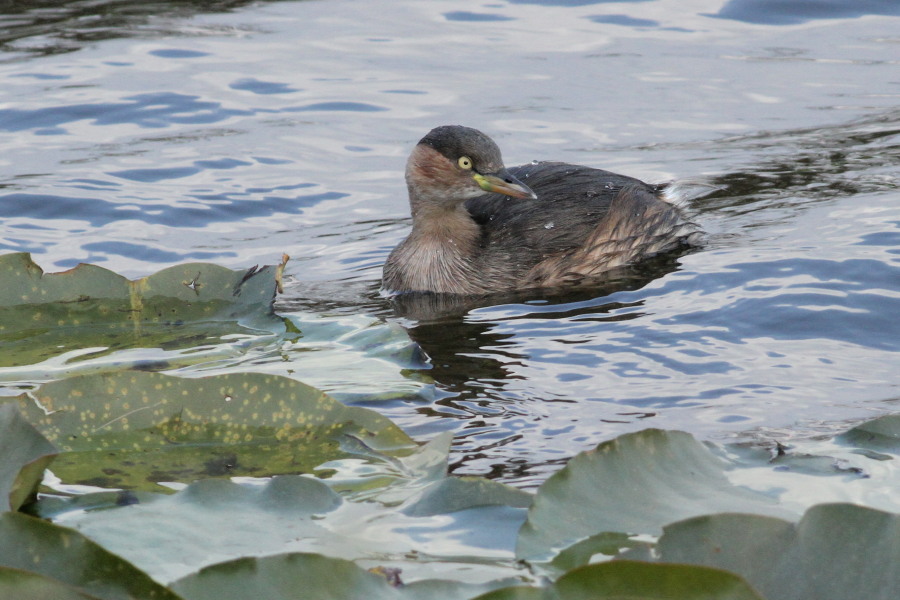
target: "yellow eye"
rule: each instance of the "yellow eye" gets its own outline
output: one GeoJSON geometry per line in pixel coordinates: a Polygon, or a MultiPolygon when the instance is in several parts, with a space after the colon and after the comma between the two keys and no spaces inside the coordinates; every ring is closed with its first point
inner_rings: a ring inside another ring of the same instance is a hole
{"type": "Polygon", "coordinates": [[[458,159],[458,165],[463,169],[468,170],[472,169],[472,162],[470,158],[466,156],[463,156],[458,159]]]}

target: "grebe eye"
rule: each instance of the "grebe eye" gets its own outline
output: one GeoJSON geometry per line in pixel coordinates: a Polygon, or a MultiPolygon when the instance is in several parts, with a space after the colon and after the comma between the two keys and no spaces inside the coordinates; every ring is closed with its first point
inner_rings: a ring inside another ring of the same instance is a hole
{"type": "Polygon", "coordinates": [[[463,156],[458,159],[458,165],[463,169],[468,170],[472,170],[472,162],[470,158],[466,156],[463,156]]]}

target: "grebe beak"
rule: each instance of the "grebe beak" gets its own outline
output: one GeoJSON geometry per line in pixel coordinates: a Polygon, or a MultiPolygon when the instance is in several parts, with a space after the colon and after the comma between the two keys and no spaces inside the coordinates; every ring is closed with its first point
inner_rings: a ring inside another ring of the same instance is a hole
{"type": "Polygon", "coordinates": [[[517,198],[522,198],[537,199],[537,195],[532,190],[510,174],[509,172],[504,169],[494,174],[483,175],[478,173],[474,173],[473,177],[479,186],[485,191],[498,193],[517,198]]]}

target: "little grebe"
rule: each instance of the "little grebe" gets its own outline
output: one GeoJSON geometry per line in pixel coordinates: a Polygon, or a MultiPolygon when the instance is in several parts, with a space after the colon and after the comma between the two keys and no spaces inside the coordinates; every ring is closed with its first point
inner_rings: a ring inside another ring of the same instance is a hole
{"type": "Polygon", "coordinates": [[[637,179],[589,167],[553,162],[539,162],[505,169],[499,148],[491,138],[476,129],[459,126],[443,126],[433,129],[417,144],[407,162],[406,177],[413,221],[411,234],[392,251],[384,267],[383,286],[384,293],[427,292],[461,294],[481,294],[579,283],[629,263],[698,242],[700,233],[676,204],[678,192],[672,184],[650,185],[637,179]]]}

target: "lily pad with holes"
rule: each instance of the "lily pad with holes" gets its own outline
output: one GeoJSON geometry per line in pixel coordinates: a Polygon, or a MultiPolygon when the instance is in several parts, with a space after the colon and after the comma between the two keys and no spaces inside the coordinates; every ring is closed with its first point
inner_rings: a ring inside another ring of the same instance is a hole
{"type": "Polygon", "coordinates": [[[148,372],[123,372],[77,376],[45,384],[33,392],[26,392],[15,399],[24,417],[62,451],[52,470],[64,483],[90,485],[108,488],[161,491],[156,482],[187,482],[209,477],[238,476],[267,476],[310,472],[324,462],[355,454],[357,446],[392,455],[403,455],[412,451],[416,444],[387,419],[370,410],[345,406],[318,390],[286,377],[247,373],[189,379],[148,372]]]}
{"type": "Polygon", "coordinates": [[[4,350],[0,355],[0,377],[7,380],[41,379],[42,372],[77,369],[79,362],[129,349],[158,348],[170,354],[146,355],[139,353],[121,357],[118,362],[130,362],[146,368],[163,368],[169,361],[178,364],[196,361],[196,355],[175,355],[174,350],[204,348],[208,354],[214,346],[235,344],[235,337],[281,333],[285,326],[272,309],[280,267],[268,266],[236,271],[209,263],[192,263],[173,266],[152,275],[133,281],[99,266],[84,264],[60,273],[46,273],[25,253],[0,255],[0,345],[4,350]]]}

